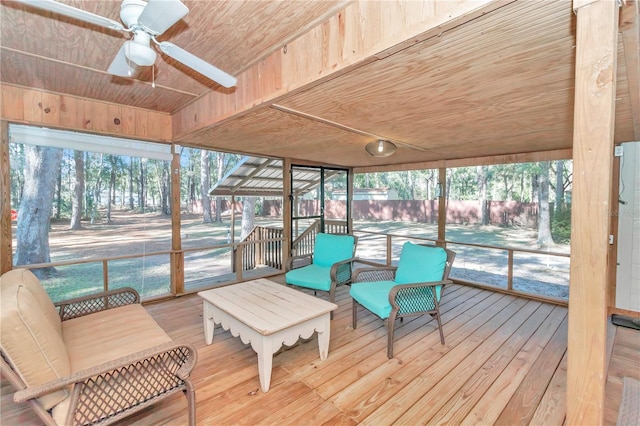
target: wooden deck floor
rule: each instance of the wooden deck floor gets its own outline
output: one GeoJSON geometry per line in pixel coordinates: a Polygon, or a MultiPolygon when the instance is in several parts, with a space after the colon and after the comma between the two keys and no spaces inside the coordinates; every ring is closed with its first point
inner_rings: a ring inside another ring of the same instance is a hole
{"type": "MultiPolygon", "coordinates": [[[[339,289],[338,298],[339,307],[332,322],[329,360],[320,361],[315,338],[275,355],[270,392],[259,391],[256,356],[250,347],[217,327],[213,345],[205,346],[203,334],[201,298],[194,295],[147,306],[157,321],[172,337],[184,339],[198,347],[199,359],[193,376],[196,388],[198,425],[244,424],[277,425],[355,424],[376,425],[401,424],[529,424],[562,425],[565,415],[567,308],[469,287],[453,285],[446,289],[442,307],[446,345],[440,345],[437,329],[430,317],[407,320],[398,324],[394,360],[386,358],[386,329],[381,320],[362,311],[355,331],[351,326],[351,304],[347,288],[339,289]]],[[[640,377],[640,331],[611,327],[616,331],[607,395],[606,423],[615,424],[624,376],[640,377]]],[[[186,424],[186,399],[177,395],[128,420],[124,424],[186,424]]],[[[3,381],[1,424],[39,424],[27,409],[11,402],[10,386],[3,381]]]]}

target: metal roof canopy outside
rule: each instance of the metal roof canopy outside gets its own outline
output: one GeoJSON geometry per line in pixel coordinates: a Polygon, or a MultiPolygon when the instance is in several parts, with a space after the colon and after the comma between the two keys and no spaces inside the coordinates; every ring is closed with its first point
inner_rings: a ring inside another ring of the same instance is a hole
{"type": "MultiPolygon", "coordinates": [[[[278,159],[250,156],[244,156],[236,165],[217,182],[209,192],[209,196],[258,196],[283,197],[283,185],[282,160],[278,159]]],[[[296,166],[293,170],[293,185],[292,190],[294,195],[300,196],[316,188],[320,183],[320,175],[319,170],[311,167],[307,170],[302,166],[296,166]]],[[[344,171],[340,168],[325,174],[325,178],[344,171]]]]}

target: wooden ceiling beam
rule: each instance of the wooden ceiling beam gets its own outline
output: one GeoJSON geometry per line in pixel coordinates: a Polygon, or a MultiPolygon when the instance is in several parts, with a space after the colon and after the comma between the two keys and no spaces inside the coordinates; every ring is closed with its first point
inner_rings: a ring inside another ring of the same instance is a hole
{"type": "Polygon", "coordinates": [[[445,2],[433,0],[418,2],[409,0],[394,2],[356,2],[239,75],[237,88],[210,92],[172,115],[173,140],[178,141],[199,130],[220,124],[232,117],[245,114],[266,103],[271,104],[366,64],[380,59],[451,29],[509,3],[514,0],[485,0],[458,2],[445,2]]]}
{"type": "Polygon", "coordinates": [[[453,168],[474,166],[534,162],[572,159],[572,149],[561,149],[563,150],[544,151],[525,153],[458,159],[410,163],[400,165],[396,164],[383,166],[377,166],[357,167],[353,169],[353,173],[369,173],[393,171],[422,170],[445,168],[453,168]]]}

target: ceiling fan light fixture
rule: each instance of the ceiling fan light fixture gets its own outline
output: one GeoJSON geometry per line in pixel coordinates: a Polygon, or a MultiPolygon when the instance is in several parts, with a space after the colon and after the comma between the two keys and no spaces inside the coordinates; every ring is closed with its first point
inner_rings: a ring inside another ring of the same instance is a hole
{"type": "Polygon", "coordinates": [[[381,139],[379,140],[370,142],[364,147],[368,154],[374,157],[387,157],[393,154],[397,149],[396,145],[390,141],[381,139]]]}
{"type": "Polygon", "coordinates": [[[151,47],[142,45],[133,41],[126,41],[125,44],[125,53],[127,58],[132,62],[139,66],[150,66],[154,64],[156,60],[157,54],[151,47]]]}

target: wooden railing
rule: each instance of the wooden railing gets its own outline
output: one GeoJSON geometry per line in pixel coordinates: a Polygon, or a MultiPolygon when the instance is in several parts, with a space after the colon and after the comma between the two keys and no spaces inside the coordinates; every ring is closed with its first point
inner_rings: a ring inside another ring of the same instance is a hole
{"type": "MultiPolygon", "coordinates": [[[[375,252],[380,253],[384,253],[385,257],[385,265],[392,265],[393,255],[392,251],[394,239],[423,241],[447,247],[455,251],[455,248],[450,246],[463,246],[476,248],[480,249],[501,251],[506,253],[506,286],[502,287],[496,286],[488,283],[456,277],[454,272],[457,266],[455,261],[451,277],[454,281],[479,287],[504,291],[508,293],[563,305],[567,305],[567,299],[538,293],[531,293],[516,289],[514,289],[514,255],[517,253],[533,255],[542,255],[546,256],[570,258],[570,254],[522,248],[509,247],[469,243],[447,240],[442,243],[436,239],[369,231],[365,230],[354,230],[354,234],[360,234],[384,237],[385,241],[385,247],[376,248],[375,252]]],[[[367,261],[371,261],[357,252],[356,257],[362,258],[367,261]]],[[[359,237],[361,242],[366,241],[365,237],[359,237]]],[[[567,275],[566,285],[568,290],[569,281],[567,275]]],[[[359,250],[363,247],[359,244],[359,250]]]]}
{"type": "MultiPolygon", "coordinates": [[[[114,288],[110,284],[109,266],[118,261],[134,260],[140,258],[148,258],[156,256],[167,256],[167,263],[171,262],[171,257],[177,252],[171,251],[160,251],[156,252],[116,256],[104,258],[81,259],[69,261],[60,261],[36,264],[22,265],[17,265],[13,268],[23,268],[32,270],[93,264],[101,264],[102,286],[101,290],[106,291],[114,288]]],[[[76,282],[71,282],[73,288],[63,297],[56,297],[57,295],[50,294],[55,301],[62,300],[83,295],[86,293],[97,291],[94,287],[99,277],[90,276],[92,275],[84,270],[79,284],[76,282]]],[[[156,290],[161,287],[166,286],[167,291],[166,295],[170,294],[170,271],[166,277],[166,281],[161,285],[147,283],[147,290],[156,290]]],[[[144,297],[144,289],[135,284],[132,279],[132,282],[124,283],[128,286],[133,287],[144,297]]],[[[156,297],[145,297],[145,301],[154,299],[156,297]]]]}
{"type": "Polygon", "coordinates": [[[255,226],[249,234],[240,243],[249,243],[243,245],[242,256],[242,270],[246,271],[254,269],[259,265],[263,265],[278,269],[282,269],[282,247],[283,229],[259,226],[255,226]]]}
{"type": "MultiPolygon", "coordinates": [[[[132,260],[157,256],[166,256],[166,260],[162,260],[154,266],[154,270],[162,270],[161,265],[167,265],[166,274],[156,275],[152,284],[148,279],[141,281],[141,285],[135,284],[135,280],[127,281],[124,285],[135,287],[145,302],[170,296],[176,291],[171,286],[174,259],[182,257],[187,253],[204,255],[198,257],[198,262],[206,262],[206,252],[214,252],[214,256],[223,256],[219,253],[231,254],[227,270],[220,275],[210,274],[193,282],[185,280],[185,292],[191,292],[214,286],[230,284],[254,277],[276,275],[283,272],[282,257],[282,247],[287,245],[281,229],[265,228],[256,231],[251,239],[242,242],[187,248],[180,250],[151,252],[102,258],[83,259],[14,266],[14,268],[38,269],[96,264],[101,266],[101,270],[91,274],[65,274],[77,276],[77,280],[68,279],[69,290],[57,289],[55,301],[66,299],[97,291],[96,285],[100,285],[102,290],[114,289],[112,275],[122,278],[122,270],[113,266],[113,262],[132,260]],[[254,267],[260,265],[268,266],[262,270],[255,270],[250,274],[246,273],[249,269],[240,268],[234,269],[233,264],[243,264],[245,258],[254,267]]],[[[122,269],[130,274],[131,267],[122,269]]]]}
{"type": "MultiPolygon", "coordinates": [[[[320,220],[316,220],[299,236],[293,241],[292,248],[292,255],[297,256],[312,254],[314,249],[316,236],[320,231],[320,220]]],[[[336,234],[343,234],[348,232],[348,229],[346,221],[334,220],[325,220],[325,233],[336,234]]]]}

